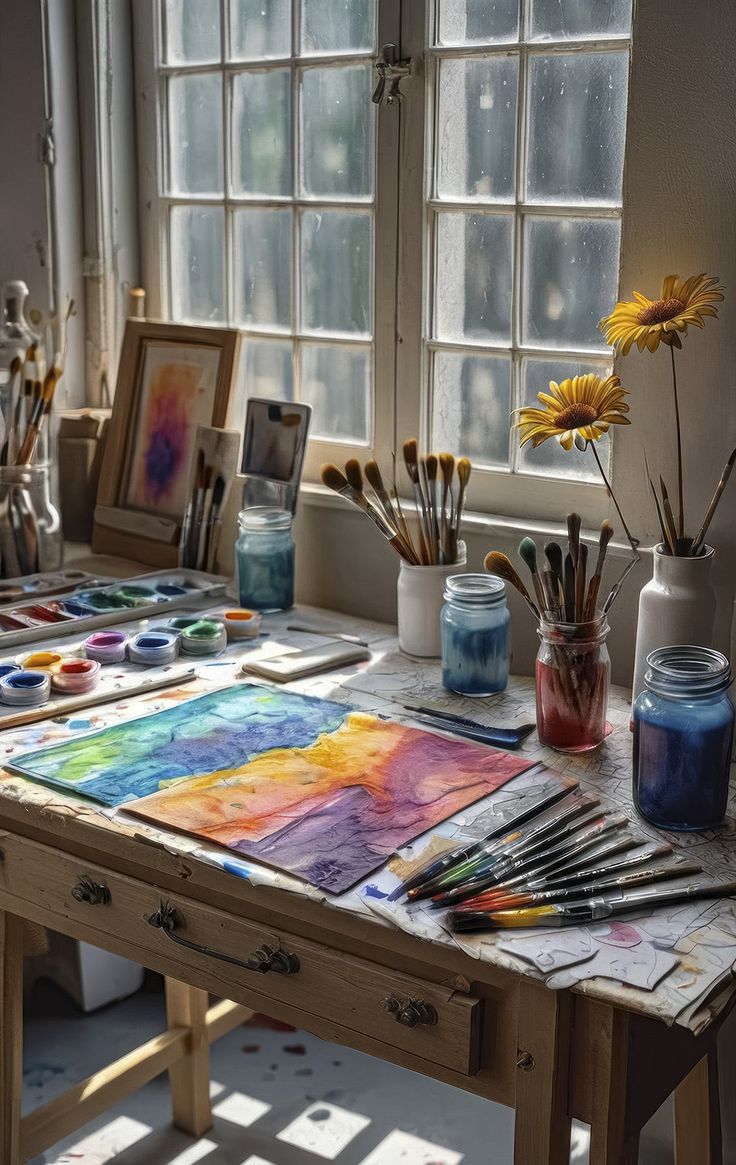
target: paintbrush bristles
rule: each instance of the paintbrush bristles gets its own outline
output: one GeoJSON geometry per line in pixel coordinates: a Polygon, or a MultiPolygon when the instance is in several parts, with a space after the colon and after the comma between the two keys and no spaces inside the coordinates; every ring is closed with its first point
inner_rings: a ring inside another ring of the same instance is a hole
{"type": "Polygon", "coordinates": [[[540,614],[522,580],[507,555],[497,551],[491,551],[484,558],[484,568],[488,573],[498,576],[511,583],[523,597],[538,620],[540,614]]]}
{"type": "Polygon", "coordinates": [[[348,480],[344,473],[334,464],[329,463],[322,466],[321,471],[321,479],[324,485],[333,490],[339,492],[349,486],[348,480]]]}
{"type": "Polygon", "coordinates": [[[363,493],[363,477],[360,464],[357,459],[353,458],[345,462],[345,475],[347,480],[354,490],[359,493],[363,493]]]}

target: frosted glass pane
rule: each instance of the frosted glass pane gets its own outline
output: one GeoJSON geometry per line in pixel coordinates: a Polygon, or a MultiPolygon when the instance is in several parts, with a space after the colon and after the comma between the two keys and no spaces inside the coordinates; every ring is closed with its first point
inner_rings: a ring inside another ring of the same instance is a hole
{"type": "Polygon", "coordinates": [[[319,54],[333,52],[360,52],[371,51],[375,44],[375,0],[305,0],[301,0],[301,50],[303,54],[319,54]]]}
{"type": "Polygon", "coordinates": [[[231,56],[232,60],[259,60],[263,58],[288,57],[291,51],[291,0],[230,0],[231,56]]]}
{"type": "Polygon", "coordinates": [[[223,322],[225,317],[224,258],[224,211],[217,207],[177,206],[171,208],[170,229],[171,273],[171,314],[173,322],[223,322]]]}
{"type": "Polygon", "coordinates": [[[477,465],[508,467],[509,448],[511,359],[503,356],[489,356],[439,351],[434,355],[433,411],[432,416],[432,447],[467,456],[477,465]]]}
{"type": "Polygon", "coordinates": [[[264,397],[282,400],[294,400],[292,345],[287,341],[272,342],[246,337],[244,341],[245,363],[245,390],[248,397],[264,397]]]}
{"type": "Polygon", "coordinates": [[[373,133],[375,105],[370,101],[375,79],[370,65],[354,65],[342,68],[309,68],[303,72],[301,90],[302,192],[307,195],[324,196],[347,195],[353,197],[371,197],[373,185],[373,133]]]}
{"type": "Polygon", "coordinates": [[[514,198],[515,182],[517,79],[518,69],[517,58],[500,56],[474,60],[452,59],[443,60],[440,67],[437,142],[437,191],[439,197],[510,201],[514,198]]]}
{"type": "Polygon", "coordinates": [[[530,57],[529,90],[530,127],[528,159],[528,200],[590,202],[616,205],[621,199],[626,121],[626,105],[628,74],[628,53],[583,53],[530,57]]]}
{"type": "Polygon", "coordinates": [[[302,328],[307,331],[321,331],[370,335],[372,326],[371,283],[371,244],[372,222],[370,213],[356,212],[308,211],[303,214],[301,231],[302,281],[301,306],[302,328]]]}
{"type": "Polygon", "coordinates": [[[594,349],[605,349],[605,342],[597,327],[599,320],[609,311],[617,296],[620,224],[617,220],[608,220],[527,216],[525,226],[523,289],[523,341],[530,346],[594,349]]]}
{"type": "MultiPolygon", "coordinates": [[[[519,470],[523,472],[580,480],[600,481],[600,475],[590,449],[584,454],[576,449],[565,452],[554,438],[535,449],[528,445],[519,451],[519,470]]],[[[573,362],[556,359],[539,360],[530,358],[522,361],[521,404],[525,406],[543,407],[537,399],[537,392],[547,392],[551,380],[559,382],[567,378],[591,372],[602,377],[610,376],[612,369],[610,363],[595,361],[573,362]]],[[[605,468],[610,455],[610,442],[605,436],[597,444],[598,451],[605,468]]],[[[513,440],[518,441],[518,430],[514,430],[513,440]]]]}
{"type": "Polygon", "coordinates": [[[439,0],[438,43],[446,45],[456,45],[515,40],[518,36],[518,0],[439,0]]]}
{"type": "Polygon", "coordinates": [[[233,256],[236,324],[259,328],[288,330],[291,325],[291,265],[292,251],[291,230],[292,212],[288,209],[237,209],[233,215],[233,256]]]}
{"type": "Polygon", "coordinates": [[[533,39],[606,37],[619,35],[629,36],[631,23],[632,0],[553,0],[532,0],[532,14],[531,23],[533,39]]]}
{"type": "Polygon", "coordinates": [[[369,347],[340,347],[323,345],[303,344],[301,348],[301,381],[300,400],[313,406],[311,436],[360,441],[368,440],[368,410],[371,392],[371,356],[369,347]]]}
{"type": "Polygon", "coordinates": [[[220,62],[221,49],[220,26],[220,0],[171,0],[164,0],[166,59],[168,64],[220,62]]]}
{"type": "Polygon", "coordinates": [[[222,126],[222,93],[220,75],[207,73],[170,77],[168,84],[168,113],[169,175],[171,192],[175,194],[193,193],[215,195],[224,194],[222,126]]]}
{"type": "Polygon", "coordinates": [[[288,68],[269,71],[246,72],[235,75],[233,79],[232,130],[233,188],[235,193],[240,194],[289,197],[292,193],[291,144],[291,72],[288,68]]]}
{"type": "Polygon", "coordinates": [[[502,343],[510,343],[512,284],[513,221],[512,215],[459,213],[442,213],[437,215],[437,248],[435,333],[438,338],[453,341],[469,340],[502,343]]]}

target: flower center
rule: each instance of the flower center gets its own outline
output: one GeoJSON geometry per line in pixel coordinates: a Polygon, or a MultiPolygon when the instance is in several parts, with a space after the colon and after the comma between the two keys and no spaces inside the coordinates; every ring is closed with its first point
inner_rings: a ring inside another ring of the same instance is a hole
{"type": "Polygon", "coordinates": [[[670,297],[670,299],[653,301],[649,306],[640,311],[637,318],[640,324],[646,326],[663,323],[681,314],[686,305],[679,299],[670,297]]]}
{"type": "Polygon", "coordinates": [[[556,415],[555,424],[557,428],[565,431],[587,426],[594,422],[597,418],[597,410],[590,404],[583,402],[574,402],[563,409],[556,415]]]}

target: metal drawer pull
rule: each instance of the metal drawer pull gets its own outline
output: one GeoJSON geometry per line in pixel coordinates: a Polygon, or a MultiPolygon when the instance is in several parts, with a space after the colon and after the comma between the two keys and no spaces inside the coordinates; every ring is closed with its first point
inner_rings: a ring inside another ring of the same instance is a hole
{"type": "Polygon", "coordinates": [[[111,892],[105,884],[96,882],[88,876],[82,876],[78,882],[71,890],[72,897],[78,902],[93,905],[99,904],[106,905],[110,903],[112,898],[111,892]]]}
{"type": "Polygon", "coordinates": [[[434,1006],[421,1000],[410,997],[403,1000],[395,996],[389,996],[382,1000],[381,1005],[385,1011],[393,1015],[397,1022],[409,1027],[413,1027],[421,1025],[428,1025],[432,1026],[438,1023],[438,1014],[434,1006]]]}
{"type": "Polygon", "coordinates": [[[285,975],[296,974],[300,969],[300,963],[297,956],[283,950],[277,950],[265,945],[258,949],[245,961],[190,941],[177,934],[175,929],[182,921],[171,903],[162,901],[158,911],[146,920],[154,927],[162,930],[167,937],[179,945],[201,954],[221,960],[233,965],[259,973],[265,973],[271,971],[285,975]]]}

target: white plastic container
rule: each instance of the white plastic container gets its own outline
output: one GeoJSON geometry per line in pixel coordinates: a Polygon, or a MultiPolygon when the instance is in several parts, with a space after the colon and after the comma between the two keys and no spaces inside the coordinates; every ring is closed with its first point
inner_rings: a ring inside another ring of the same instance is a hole
{"type": "Polygon", "coordinates": [[[440,617],[444,601],[445,582],[449,576],[463,572],[466,565],[466,544],[461,541],[458,545],[457,561],[450,565],[414,566],[401,559],[397,588],[399,648],[409,655],[428,658],[439,658],[441,654],[440,617]]]}

